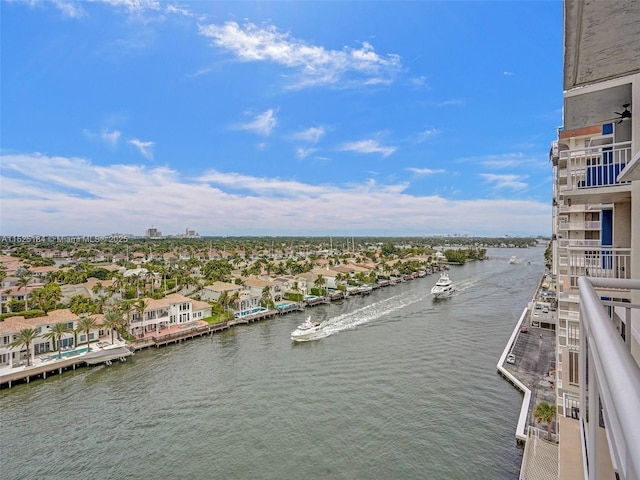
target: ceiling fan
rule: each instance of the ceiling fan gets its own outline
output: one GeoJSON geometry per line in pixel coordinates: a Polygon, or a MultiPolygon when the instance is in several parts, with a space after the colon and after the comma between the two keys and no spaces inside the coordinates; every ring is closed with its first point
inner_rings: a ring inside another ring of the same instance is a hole
{"type": "MultiPolygon", "coordinates": [[[[631,112],[627,108],[631,105],[628,103],[622,105],[624,109],[622,112],[613,112],[618,115],[620,116],[617,118],[618,122],[617,121],[618,124],[625,120],[626,119],[630,119],[631,117],[631,112]]],[[[612,119],[615,120],[617,119],[612,119]]]]}

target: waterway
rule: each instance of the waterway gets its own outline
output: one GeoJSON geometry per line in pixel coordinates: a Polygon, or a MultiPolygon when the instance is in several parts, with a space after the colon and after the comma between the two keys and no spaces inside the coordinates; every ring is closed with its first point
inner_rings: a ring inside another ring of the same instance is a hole
{"type": "Polygon", "coordinates": [[[447,300],[433,301],[428,292],[437,280],[436,274],[375,291],[370,295],[311,309],[156,350],[143,350],[126,362],[81,369],[0,392],[0,476],[4,479],[262,479],[517,479],[522,455],[514,436],[522,395],[496,373],[496,364],[520,314],[532,297],[544,270],[542,247],[526,249],[488,249],[489,260],[451,267],[450,275],[459,292],[447,300]],[[330,335],[316,341],[293,343],[289,334],[309,313],[317,320],[331,319],[330,335]],[[511,266],[508,259],[515,253],[522,262],[511,266]]]}

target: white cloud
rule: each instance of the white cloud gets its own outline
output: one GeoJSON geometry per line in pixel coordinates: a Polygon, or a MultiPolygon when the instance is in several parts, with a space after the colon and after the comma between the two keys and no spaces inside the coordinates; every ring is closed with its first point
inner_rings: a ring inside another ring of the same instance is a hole
{"type": "Polygon", "coordinates": [[[430,129],[428,129],[423,131],[418,134],[418,142],[421,143],[428,139],[428,138],[436,136],[440,134],[440,131],[434,128],[430,129]]]}
{"type": "Polygon", "coordinates": [[[346,151],[353,151],[359,153],[381,153],[383,157],[387,157],[392,154],[397,150],[397,147],[387,147],[381,146],[376,140],[370,139],[346,143],[341,146],[339,150],[346,151]]]}
{"type": "Polygon", "coordinates": [[[211,39],[213,45],[231,52],[241,61],[256,61],[271,62],[293,70],[298,76],[294,87],[300,88],[325,84],[337,84],[340,80],[342,87],[349,82],[360,83],[386,83],[392,80],[401,68],[400,56],[393,54],[383,56],[376,53],[372,45],[365,42],[358,48],[345,47],[341,50],[328,50],[320,46],[308,45],[304,41],[293,38],[288,34],[279,32],[275,26],[269,25],[262,27],[249,23],[242,26],[234,22],[228,22],[222,25],[213,24],[200,26],[200,34],[211,39]]]}
{"type": "Polygon", "coordinates": [[[443,173],[446,171],[443,169],[439,169],[419,168],[410,167],[405,169],[413,173],[418,176],[423,176],[443,173]]]}
{"type": "Polygon", "coordinates": [[[292,136],[294,139],[306,141],[307,142],[316,143],[325,135],[326,131],[324,127],[312,127],[305,130],[296,133],[292,136]]]}
{"type": "Polygon", "coordinates": [[[494,188],[499,189],[503,189],[507,188],[513,190],[522,190],[527,188],[528,184],[522,181],[528,177],[525,175],[513,175],[507,174],[503,175],[491,174],[478,174],[483,178],[489,183],[494,184],[494,188]]]}
{"type": "Polygon", "coordinates": [[[437,195],[421,196],[407,193],[408,184],[381,184],[374,181],[337,185],[310,183],[277,178],[267,178],[212,170],[192,178],[185,178],[177,171],[164,167],[149,168],[141,165],[120,165],[100,166],[80,158],[51,157],[39,154],[1,155],[1,174],[3,215],[0,219],[0,230],[6,235],[103,235],[115,232],[142,234],[152,223],[166,233],[178,233],[188,226],[203,235],[324,235],[328,233],[399,235],[465,232],[481,235],[546,233],[551,212],[547,201],[473,199],[462,201],[452,201],[437,195]],[[211,205],[216,207],[215,227],[211,222],[211,205]]]}
{"type": "Polygon", "coordinates": [[[254,120],[248,123],[238,125],[237,128],[241,130],[245,130],[253,132],[260,135],[266,136],[270,136],[277,123],[277,119],[272,108],[254,117],[254,120]]]}
{"type": "Polygon", "coordinates": [[[447,100],[439,103],[438,105],[439,107],[456,106],[463,106],[466,104],[465,100],[461,99],[450,99],[452,100],[447,100]]]}
{"type": "Polygon", "coordinates": [[[296,151],[296,156],[300,159],[304,159],[308,156],[318,150],[313,148],[306,149],[302,148],[298,148],[296,151]]]}
{"type": "Polygon", "coordinates": [[[121,132],[117,130],[110,131],[108,128],[103,128],[100,133],[96,133],[89,130],[84,130],[83,133],[88,140],[97,141],[105,143],[111,147],[115,147],[118,143],[121,136],[121,132]]]}
{"type": "Polygon", "coordinates": [[[150,141],[145,142],[138,139],[131,139],[127,143],[134,145],[139,151],[143,156],[149,160],[153,160],[153,156],[152,147],[154,146],[154,142],[150,141]]]}
{"type": "Polygon", "coordinates": [[[75,1],[53,0],[54,5],[66,16],[70,18],[78,18],[82,17],[86,15],[86,13],[79,2],[75,1]]]}
{"type": "Polygon", "coordinates": [[[101,133],[101,137],[104,141],[113,146],[117,144],[121,134],[121,132],[116,130],[112,131],[110,131],[107,129],[103,129],[101,133]]]}
{"type": "Polygon", "coordinates": [[[503,74],[503,75],[507,76],[511,76],[516,75],[512,72],[508,71],[504,71],[503,74]]]}

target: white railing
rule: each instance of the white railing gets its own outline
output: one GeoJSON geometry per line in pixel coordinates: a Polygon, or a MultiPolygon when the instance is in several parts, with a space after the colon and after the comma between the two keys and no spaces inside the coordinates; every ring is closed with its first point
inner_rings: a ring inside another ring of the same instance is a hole
{"type": "MultiPolygon", "coordinates": [[[[580,294],[581,330],[582,328],[580,354],[580,402],[581,408],[579,414],[585,437],[584,451],[588,468],[584,475],[586,479],[597,479],[601,462],[599,457],[600,441],[598,420],[601,405],[612,465],[622,480],[640,479],[640,367],[631,354],[629,348],[612,321],[595,288],[609,289],[640,290],[640,280],[610,279],[591,279],[581,276],[578,281],[580,294]]],[[[630,336],[630,325],[626,325],[628,343],[630,336]]]]}
{"type": "Polygon", "coordinates": [[[568,262],[569,270],[568,274],[572,279],[572,285],[577,285],[576,278],[582,276],[601,278],[613,278],[626,279],[630,278],[631,266],[631,249],[605,246],[597,247],[572,247],[568,248],[568,262]]]}
{"type": "Polygon", "coordinates": [[[601,240],[595,239],[560,239],[558,243],[559,247],[564,248],[579,247],[583,246],[596,247],[600,245],[601,240]]]}
{"type": "Polygon", "coordinates": [[[561,152],[561,158],[567,158],[567,184],[564,190],[574,190],[619,185],[630,182],[617,182],[617,176],[632,159],[631,142],[623,142],[608,145],[561,152]]]}
{"type": "Polygon", "coordinates": [[[600,230],[601,226],[601,221],[591,221],[573,222],[567,221],[565,222],[558,222],[558,229],[561,231],[577,231],[596,230],[600,230]]]}

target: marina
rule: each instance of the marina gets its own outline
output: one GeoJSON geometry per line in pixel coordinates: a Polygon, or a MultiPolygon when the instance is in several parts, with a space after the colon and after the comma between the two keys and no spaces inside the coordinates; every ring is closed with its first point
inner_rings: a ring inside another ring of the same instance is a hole
{"type": "Polygon", "coordinates": [[[368,295],[312,308],[314,321],[331,320],[327,336],[315,342],[291,342],[290,333],[309,315],[303,312],[280,315],[174,344],[169,348],[143,348],[125,362],[74,370],[39,381],[0,390],[0,420],[6,440],[2,450],[3,478],[63,478],[130,476],[139,471],[153,478],[252,478],[277,479],[297,477],[316,478],[472,478],[478,470],[493,479],[517,479],[523,453],[514,438],[523,395],[496,374],[495,366],[523,309],[537,288],[543,269],[541,247],[521,252],[533,262],[524,268],[509,269],[509,249],[489,249],[489,260],[451,268],[459,292],[447,302],[432,302],[430,289],[437,279],[433,276],[374,290],[368,295]],[[73,455],[49,441],[54,436],[63,436],[75,445],[73,455]],[[216,462],[204,456],[178,454],[204,448],[216,451],[216,462]],[[88,418],[89,428],[78,428],[75,419],[88,418]],[[110,455],[94,455],[96,446],[110,455]],[[314,445],[313,449],[300,450],[300,445],[314,445]]]}

